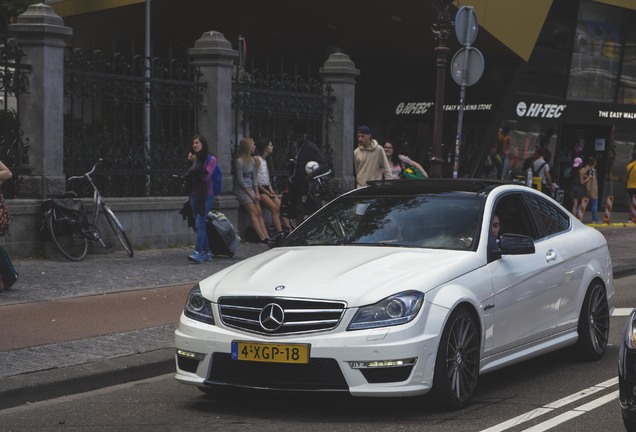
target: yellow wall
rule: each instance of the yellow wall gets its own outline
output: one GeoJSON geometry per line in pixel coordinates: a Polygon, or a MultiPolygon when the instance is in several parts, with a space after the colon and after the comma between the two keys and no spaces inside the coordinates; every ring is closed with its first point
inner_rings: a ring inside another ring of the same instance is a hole
{"type": "Polygon", "coordinates": [[[45,3],[52,7],[60,17],[65,17],[115,8],[145,2],[145,0],[50,0],[45,3]]]}
{"type": "MultiPolygon", "coordinates": [[[[553,0],[458,0],[454,3],[458,6],[473,6],[476,14],[479,25],[485,29],[527,62],[531,54],[553,0]]],[[[595,0],[598,2],[630,9],[636,10],[636,0],[595,0]]]]}
{"type": "Polygon", "coordinates": [[[531,54],[544,22],[552,4],[552,0],[515,0],[457,0],[458,6],[473,6],[479,25],[507,46],[527,62],[531,54]]]}

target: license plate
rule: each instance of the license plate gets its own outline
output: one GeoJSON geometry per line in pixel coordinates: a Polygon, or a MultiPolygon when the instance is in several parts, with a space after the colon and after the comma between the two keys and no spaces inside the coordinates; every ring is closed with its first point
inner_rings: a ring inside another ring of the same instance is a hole
{"type": "Polygon", "coordinates": [[[284,344],[260,343],[233,341],[231,347],[231,356],[232,360],[252,361],[260,362],[283,363],[306,364],[309,360],[310,344],[284,344]]]}

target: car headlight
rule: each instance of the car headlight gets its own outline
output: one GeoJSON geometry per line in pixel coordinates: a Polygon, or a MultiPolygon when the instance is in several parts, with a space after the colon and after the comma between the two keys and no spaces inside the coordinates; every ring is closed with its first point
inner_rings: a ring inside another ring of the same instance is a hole
{"type": "Polygon", "coordinates": [[[187,317],[210,324],[215,325],[214,321],[211,302],[202,296],[199,285],[197,283],[190,291],[188,295],[187,301],[185,306],[184,313],[187,317]]]}
{"type": "Polygon", "coordinates": [[[636,350],[636,313],[631,313],[625,327],[625,332],[624,336],[626,345],[629,349],[636,350]]]}
{"type": "Polygon", "coordinates": [[[348,330],[356,330],[399,325],[411,321],[418,313],[423,303],[424,294],[417,291],[406,291],[386,298],[375,304],[363,307],[358,310],[348,328],[348,330]]]}

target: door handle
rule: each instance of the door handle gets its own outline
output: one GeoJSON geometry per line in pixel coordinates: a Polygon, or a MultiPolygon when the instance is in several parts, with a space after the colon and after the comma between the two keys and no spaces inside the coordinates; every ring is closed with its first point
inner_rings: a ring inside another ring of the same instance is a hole
{"type": "Polygon", "coordinates": [[[557,256],[556,252],[553,250],[549,250],[546,254],[546,261],[552,261],[556,260],[557,256]]]}

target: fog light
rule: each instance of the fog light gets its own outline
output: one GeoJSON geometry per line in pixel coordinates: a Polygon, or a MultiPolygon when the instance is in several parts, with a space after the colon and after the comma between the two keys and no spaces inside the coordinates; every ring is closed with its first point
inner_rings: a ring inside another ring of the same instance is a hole
{"type": "Polygon", "coordinates": [[[636,398],[636,386],[633,386],[632,389],[632,393],[636,398]]]}
{"type": "Polygon", "coordinates": [[[354,369],[383,368],[400,367],[409,366],[413,366],[417,363],[417,358],[411,358],[409,359],[387,360],[380,361],[358,362],[348,362],[351,368],[354,369]]]}
{"type": "Polygon", "coordinates": [[[205,354],[204,354],[177,349],[176,351],[177,355],[185,358],[192,359],[199,361],[203,360],[205,356],[205,354]]]}

